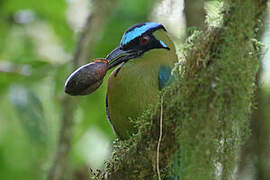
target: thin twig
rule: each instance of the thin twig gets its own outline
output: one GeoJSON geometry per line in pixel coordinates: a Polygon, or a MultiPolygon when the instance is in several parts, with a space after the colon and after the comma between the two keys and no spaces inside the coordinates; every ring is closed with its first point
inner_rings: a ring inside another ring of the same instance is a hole
{"type": "Polygon", "coordinates": [[[156,167],[157,171],[158,179],[161,180],[161,178],[159,166],[159,156],[160,146],[162,138],[162,129],[163,113],[163,96],[161,96],[161,105],[160,120],[160,125],[159,138],[157,148],[157,154],[156,158],[157,156],[156,163],[156,167]]]}

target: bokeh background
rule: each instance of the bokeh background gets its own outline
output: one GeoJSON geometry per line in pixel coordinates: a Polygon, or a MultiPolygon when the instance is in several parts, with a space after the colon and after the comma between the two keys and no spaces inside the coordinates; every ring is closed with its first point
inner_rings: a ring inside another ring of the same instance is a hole
{"type": "MultiPolygon", "coordinates": [[[[92,35],[89,41],[87,58],[77,64],[90,62],[94,58],[100,58],[104,57],[119,44],[122,35],[128,27],[137,23],[148,21],[155,21],[164,24],[176,43],[177,48],[181,48],[181,44],[184,40],[186,32],[185,19],[183,12],[183,1],[179,0],[148,1],[142,0],[112,0],[109,6],[106,1],[90,0],[0,0],[0,7],[0,179],[6,180],[21,179],[33,180],[45,179],[55,157],[61,123],[63,119],[63,110],[65,95],[63,90],[64,82],[73,69],[74,65],[74,56],[78,50],[83,35],[88,32],[84,29],[91,25],[92,35]],[[95,17],[91,16],[95,10],[95,17]]],[[[74,106],[72,132],[72,143],[70,149],[70,167],[72,171],[72,179],[83,179],[88,174],[89,168],[103,168],[105,160],[110,157],[112,143],[115,136],[105,114],[106,78],[103,84],[93,95],[73,98],[74,106]]],[[[268,15],[265,22],[265,29],[262,40],[264,46],[263,66],[259,82],[263,96],[263,102],[258,103],[263,115],[259,117],[264,129],[260,135],[263,140],[263,162],[270,164],[270,114],[266,114],[270,112],[270,53],[268,49],[270,45],[270,16],[268,15]]],[[[255,179],[252,175],[256,169],[256,163],[251,163],[257,159],[247,152],[244,158],[241,177],[255,179]]],[[[212,25],[217,25],[220,3],[216,1],[208,1],[205,5],[208,16],[207,22],[212,25]]]]}

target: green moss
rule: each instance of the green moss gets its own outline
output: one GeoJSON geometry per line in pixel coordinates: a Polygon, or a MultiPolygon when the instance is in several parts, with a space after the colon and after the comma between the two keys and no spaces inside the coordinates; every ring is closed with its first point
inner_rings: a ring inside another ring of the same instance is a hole
{"type": "Polygon", "coordinates": [[[223,28],[217,31],[218,36],[207,39],[199,38],[207,42],[213,43],[210,49],[204,48],[204,42],[197,42],[194,49],[186,55],[187,62],[183,64],[182,70],[184,75],[182,84],[188,88],[179,88],[180,92],[179,101],[181,101],[180,108],[181,113],[180,124],[178,127],[182,161],[184,169],[182,175],[183,179],[199,179],[213,179],[213,177],[218,176],[223,179],[233,179],[233,174],[238,156],[237,155],[241,145],[246,139],[249,134],[249,116],[251,105],[251,101],[255,87],[254,84],[255,78],[259,65],[260,43],[254,42],[256,35],[254,31],[257,22],[255,18],[257,11],[256,7],[252,1],[247,1],[243,2],[235,2],[228,15],[225,16],[223,28]],[[211,38],[217,39],[211,42],[211,38]]]}

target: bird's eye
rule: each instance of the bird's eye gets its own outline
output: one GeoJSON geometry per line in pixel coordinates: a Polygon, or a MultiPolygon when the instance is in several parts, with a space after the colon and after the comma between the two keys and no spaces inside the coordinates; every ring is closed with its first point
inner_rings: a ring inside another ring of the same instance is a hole
{"type": "Polygon", "coordinates": [[[140,44],[145,46],[146,45],[150,42],[150,37],[147,35],[143,36],[140,38],[140,44]]]}

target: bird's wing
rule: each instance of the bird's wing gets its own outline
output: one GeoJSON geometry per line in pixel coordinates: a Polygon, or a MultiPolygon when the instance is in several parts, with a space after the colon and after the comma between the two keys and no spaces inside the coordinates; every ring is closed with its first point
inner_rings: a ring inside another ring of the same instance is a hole
{"type": "Polygon", "coordinates": [[[168,85],[172,82],[171,73],[171,68],[167,66],[161,66],[159,70],[159,76],[158,74],[159,82],[159,88],[160,90],[167,86],[168,85]]]}

